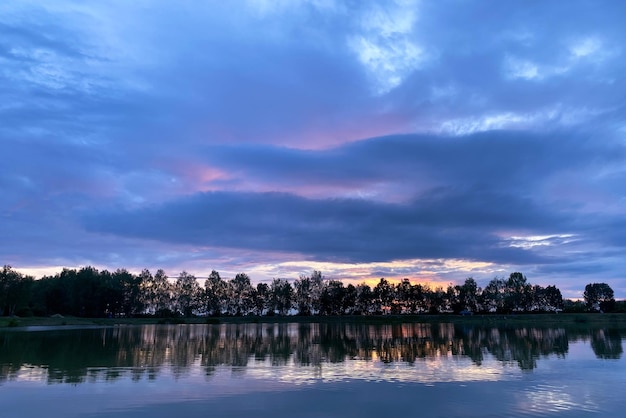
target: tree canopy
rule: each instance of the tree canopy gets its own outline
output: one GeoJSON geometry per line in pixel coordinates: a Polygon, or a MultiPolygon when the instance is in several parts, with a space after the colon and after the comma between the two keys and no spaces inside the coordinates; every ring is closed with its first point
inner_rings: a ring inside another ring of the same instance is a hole
{"type": "MultiPolygon", "coordinates": [[[[122,268],[112,272],[88,266],[80,269],[66,269],[53,276],[46,276],[38,280],[21,274],[9,266],[5,266],[0,272],[0,315],[45,315],[60,314],[86,317],[137,316],[170,316],[323,315],[421,314],[426,313],[484,313],[557,312],[565,308],[580,309],[576,304],[565,305],[560,290],[553,285],[545,287],[531,284],[523,274],[518,272],[511,273],[508,278],[495,277],[482,289],[473,278],[467,278],[463,284],[432,288],[405,278],[396,284],[382,277],[373,288],[366,283],[345,285],[341,280],[325,278],[320,271],[313,271],[311,275],[302,275],[293,282],[283,278],[274,278],[270,284],[261,282],[254,287],[248,274],[240,273],[231,279],[224,279],[214,269],[203,282],[195,276],[184,271],[173,278],[168,277],[162,269],[153,274],[147,268],[136,275],[122,268]]],[[[613,290],[605,283],[593,283],[586,286],[584,296],[585,310],[606,312],[616,309],[613,290]]]]}
{"type": "Polygon", "coordinates": [[[613,310],[615,302],[613,289],[606,283],[593,283],[586,285],[584,292],[584,299],[588,309],[591,310],[599,310],[605,312],[613,310]]]}

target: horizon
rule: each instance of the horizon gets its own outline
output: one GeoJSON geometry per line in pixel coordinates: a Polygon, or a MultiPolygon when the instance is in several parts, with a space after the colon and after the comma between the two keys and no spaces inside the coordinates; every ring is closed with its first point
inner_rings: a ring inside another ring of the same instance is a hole
{"type": "Polygon", "coordinates": [[[0,133],[4,154],[0,172],[0,264],[35,277],[84,266],[138,272],[145,268],[204,275],[215,269],[228,278],[245,271],[254,283],[321,272],[327,277],[355,284],[381,278],[448,285],[472,277],[482,286],[492,279],[521,271],[532,284],[557,286],[566,299],[580,299],[587,283],[609,283],[619,301],[626,298],[626,50],[625,4],[609,0],[557,2],[435,2],[403,0],[368,3],[325,0],[286,2],[251,0],[236,2],[124,2],[109,0],[94,3],[23,1],[0,4],[0,92],[0,133]]]}
{"type": "MultiPolygon", "coordinates": [[[[448,282],[448,283],[429,281],[423,281],[407,278],[409,277],[397,278],[387,278],[383,277],[363,279],[359,281],[334,277],[327,277],[320,270],[321,276],[323,281],[340,281],[346,285],[351,285],[355,286],[364,284],[373,289],[381,280],[385,280],[394,286],[408,279],[411,284],[418,284],[425,287],[426,289],[435,290],[439,288],[446,290],[448,286],[460,285],[463,283],[448,282]]],[[[113,273],[118,270],[111,270],[104,268],[99,268],[92,266],[85,266],[73,268],[64,267],[59,271],[51,271],[45,275],[36,276],[24,272],[9,266],[13,270],[17,272],[31,277],[36,280],[55,277],[59,275],[65,270],[70,270],[78,271],[85,268],[93,268],[99,272],[107,271],[113,273]]],[[[187,274],[191,275],[202,287],[206,280],[210,277],[210,273],[205,276],[195,274],[188,271],[184,270],[174,274],[168,274],[164,271],[165,275],[170,283],[174,283],[178,278],[183,277],[187,274]]],[[[258,280],[250,279],[252,284],[265,283],[269,284],[276,279],[284,280],[293,285],[294,282],[305,277],[309,277],[316,272],[314,271],[309,274],[302,274],[298,277],[274,277],[270,279],[258,280]]],[[[482,279],[475,280],[479,290],[484,290],[491,280],[496,279],[505,279],[517,272],[512,272],[508,275],[496,276],[490,279],[482,279]]],[[[145,269],[134,271],[118,268],[123,271],[126,271],[135,276],[139,276],[143,270],[148,270],[151,275],[163,269],[145,269]]],[[[230,277],[225,277],[218,271],[222,280],[227,281],[233,280],[237,274],[244,274],[249,277],[246,272],[240,272],[230,277]]],[[[563,296],[564,300],[576,301],[579,302],[584,300],[584,296],[576,297],[569,297],[563,296]]],[[[533,282],[529,280],[527,283],[534,286],[538,284],[543,287],[553,286],[559,287],[551,283],[546,285],[533,282]]],[[[616,302],[626,301],[626,299],[614,298],[616,302]]],[[[472,276],[465,279],[475,279],[472,276]]],[[[598,284],[598,282],[584,284],[598,284]]],[[[612,288],[607,282],[601,284],[607,284],[612,288]]],[[[581,294],[585,291],[583,287],[581,294]]]]}

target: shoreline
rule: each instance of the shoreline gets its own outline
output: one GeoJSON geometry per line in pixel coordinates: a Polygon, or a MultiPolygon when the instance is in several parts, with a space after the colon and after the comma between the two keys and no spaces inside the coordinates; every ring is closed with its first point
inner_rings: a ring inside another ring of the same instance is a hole
{"type": "Polygon", "coordinates": [[[626,329],[626,313],[542,313],[540,314],[490,314],[465,316],[446,314],[359,316],[285,316],[207,317],[175,318],[100,318],[64,317],[0,317],[0,329],[23,329],[33,327],[40,329],[54,328],[63,329],[69,329],[78,326],[109,326],[199,324],[243,324],[302,323],[347,323],[381,325],[390,325],[420,323],[430,324],[439,323],[450,323],[454,324],[504,326],[511,325],[527,326],[584,325],[619,327],[626,329]]]}

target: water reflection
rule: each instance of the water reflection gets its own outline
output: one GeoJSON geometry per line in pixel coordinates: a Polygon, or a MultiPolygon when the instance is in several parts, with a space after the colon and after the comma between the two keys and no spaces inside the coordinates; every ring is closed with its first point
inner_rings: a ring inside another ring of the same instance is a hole
{"type": "Polygon", "coordinates": [[[456,360],[454,373],[462,373],[468,368],[458,367],[465,362],[471,366],[474,374],[498,374],[485,363],[486,358],[495,359],[502,365],[512,365],[524,371],[536,368],[541,358],[549,356],[567,357],[570,341],[587,340],[599,359],[619,359],[623,351],[621,330],[605,328],[582,330],[559,328],[517,327],[501,328],[473,326],[464,327],[451,324],[405,324],[383,325],[347,324],[295,324],[154,325],[28,332],[0,332],[0,381],[17,379],[77,384],[92,381],[114,381],[123,376],[136,380],[155,380],[165,370],[175,376],[184,376],[199,371],[210,378],[219,368],[228,367],[234,373],[272,373],[272,369],[280,369],[284,379],[284,367],[289,366],[292,374],[299,374],[298,369],[306,371],[307,376],[320,377],[322,369],[347,376],[365,375],[374,378],[388,372],[392,379],[401,379],[402,373],[411,373],[411,367],[418,363],[437,370],[438,375],[446,374],[441,370],[447,363],[440,360],[456,360]],[[348,371],[341,371],[347,364],[352,368],[348,371]],[[402,369],[393,369],[393,365],[403,365],[402,369]]]}
{"type": "Polygon", "coordinates": [[[599,329],[591,331],[591,347],[598,358],[603,359],[620,359],[623,351],[622,344],[622,335],[618,329],[599,329]]]}

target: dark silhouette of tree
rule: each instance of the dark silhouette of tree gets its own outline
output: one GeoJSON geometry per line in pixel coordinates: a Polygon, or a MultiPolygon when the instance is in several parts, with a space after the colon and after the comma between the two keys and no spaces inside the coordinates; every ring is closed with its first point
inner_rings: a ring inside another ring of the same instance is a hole
{"type": "Polygon", "coordinates": [[[294,283],[294,300],[298,314],[304,316],[308,316],[312,314],[312,290],[311,279],[305,275],[301,275],[294,283]]]}
{"type": "Polygon", "coordinates": [[[532,303],[531,296],[531,285],[527,283],[527,279],[521,272],[515,272],[510,274],[505,287],[504,307],[507,312],[520,311],[529,311],[532,303]]]}
{"type": "Polygon", "coordinates": [[[563,298],[560,290],[553,285],[551,285],[546,287],[544,292],[545,298],[545,304],[546,310],[554,311],[563,309],[563,298]]]}
{"type": "Polygon", "coordinates": [[[429,302],[428,311],[434,314],[443,313],[449,310],[450,306],[447,292],[441,287],[437,287],[435,290],[431,291],[426,294],[428,298],[429,302]]]}
{"type": "Polygon", "coordinates": [[[586,285],[584,292],[584,299],[588,309],[591,310],[599,310],[605,312],[609,312],[613,310],[615,304],[614,293],[611,287],[605,283],[594,283],[586,285]]]}
{"type": "Polygon", "coordinates": [[[362,314],[372,314],[374,311],[374,295],[369,285],[363,283],[356,286],[356,302],[355,313],[362,314]]]}
{"type": "Polygon", "coordinates": [[[584,301],[576,300],[571,300],[567,299],[563,301],[563,308],[564,312],[571,313],[582,313],[586,311],[587,309],[586,305],[584,301]]]}
{"type": "Polygon", "coordinates": [[[395,290],[395,294],[397,299],[396,303],[401,313],[415,313],[415,307],[413,291],[413,287],[410,282],[409,278],[403,278],[396,286],[395,290]]]}
{"type": "MultiPolygon", "coordinates": [[[[345,286],[341,280],[326,280],[320,271],[315,271],[309,276],[301,275],[292,285],[285,279],[274,279],[270,285],[260,283],[253,287],[250,276],[240,272],[232,280],[224,281],[214,269],[204,283],[204,289],[200,288],[195,276],[183,271],[173,284],[161,269],[153,276],[147,268],[137,275],[121,268],[112,273],[106,270],[101,271],[89,266],[78,269],[64,269],[58,274],[35,280],[19,273],[5,265],[0,274],[0,314],[10,315],[22,310],[25,314],[50,315],[55,313],[87,317],[152,315],[167,316],[177,312],[183,315],[237,315],[290,314],[294,308],[299,315],[383,314],[458,313],[463,311],[508,313],[517,312],[552,312],[563,310],[570,312],[583,310],[579,304],[563,300],[560,290],[553,285],[545,287],[530,284],[522,273],[514,272],[507,279],[493,278],[484,289],[480,289],[473,278],[467,278],[462,285],[452,285],[431,290],[427,285],[413,284],[407,277],[394,285],[382,277],[373,289],[365,283],[345,286]]],[[[626,306],[615,302],[613,291],[606,283],[592,283],[585,287],[585,304],[587,310],[615,311],[626,306]]]]}
{"type": "Polygon", "coordinates": [[[320,303],[322,293],[324,286],[324,277],[321,271],[314,270],[310,277],[311,297],[311,306],[313,314],[319,313],[321,308],[320,303]]]}
{"type": "Polygon", "coordinates": [[[344,305],[345,289],[342,281],[335,280],[328,280],[323,289],[320,302],[320,314],[325,315],[339,315],[344,313],[344,305]]]}
{"type": "Polygon", "coordinates": [[[267,283],[258,283],[254,295],[254,307],[256,315],[260,316],[264,314],[268,308],[270,301],[270,289],[267,283]]]}
{"type": "Polygon", "coordinates": [[[225,308],[225,304],[227,296],[227,284],[221,277],[218,271],[213,270],[206,280],[205,283],[205,303],[207,315],[218,316],[222,314],[225,308]]]}
{"type": "Polygon", "coordinates": [[[179,276],[176,281],[175,288],[177,310],[183,315],[187,317],[193,316],[200,307],[201,305],[201,298],[200,300],[201,289],[195,276],[184,271],[179,274],[179,276]]]}
{"type": "Polygon", "coordinates": [[[352,284],[348,284],[345,288],[343,299],[343,303],[342,310],[343,313],[352,315],[354,312],[356,303],[357,293],[356,287],[352,284]]]}
{"type": "Polygon", "coordinates": [[[506,280],[497,277],[492,279],[485,288],[482,295],[483,303],[483,309],[488,312],[502,312],[505,310],[505,306],[504,302],[506,293],[506,280]]]}
{"type": "Polygon", "coordinates": [[[229,312],[234,315],[246,315],[253,310],[254,301],[253,300],[253,294],[254,290],[251,284],[249,276],[244,273],[238,273],[229,283],[232,293],[229,303],[230,307],[229,312]]]}
{"type": "Polygon", "coordinates": [[[6,315],[13,316],[21,309],[27,308],[30,300],[34,279],[30,276],[26,276],[12,269],[11,266],[5,265],[0,272],[0,315],[6,315]]]}
{"type": "Polygon", "coordinates": [[[118,313],[123,307],[125,293],[123,283],[119,282],[119,277],[113,277],[111,282],[102,282],[100,274],[96,268],[90,266],[84,267],[79,270],[64,270],[61,275],[67,286],[71,289],[70,296],[70,309],[72,314],[76,316],[87,317],[101,317],[106,309],[105,301],[102,296],[103,285],[109,285],[113,290],[109,292],[105,291],[104,294],[112,296],[111,300],[114,304],[118,313]]]}
{"type": "Polygon", "coordinates": [[[544,288],[538,285],[533,285],[531,292],[532,306],[533,310],[545,312],[555,312],[563,309],[563,299],[560,290],[553,286],[548,286],[544,288]]]}
{"type": "Polygon", "coordinates": [[[412,295],[412,299],[411,303],[415,305],[414,313],[423,313],[428,311],[429,297],[430,290],[428,286],[425,286],[421,284],[412,285],[411,291],[412,295]]]}
{"type": "Polygon", "coordinates": [[[287,315],[292,307],[293,289],[290,283],[286,279],[274,278],[270,286],[270,299],[269,310],[277,313],[281,315],[287,315]]]}
{"type": "Polygon", "coordinates": [[[153,277],[149,270],[145,269],[140,273],[141,300],[143,307],[145,313],[153,314],[159,316],[166,316],[172,312],[172,307],[173,287],[164,271],[160,268],[153,277]]]}
{"type": "Polygon", "coordinates": [[[154,290],[154,277],[148,269],[143,269],[139,275],[141,283],[140,290],[140,301],[146,312],[155,313],[154,304],[155,295],[154,290]]]}
{"type": "Polygon", "coordinates": [[[381,278],[378,284],[373,289],[375,309],[375,313],[380,314],[386,312],[388,313],[391,312],[392,304],[395,300],[394,289],[392,285],[385,279],[381,278]]]}
{"type": "Polygon", "coordinates": [[[123,294],[122,311],[126,317],[130,317],[143,312],[145,306],[142,302],[142,296],[141,294],[143,275],[136,276],[130,273],[125,269],[118,269],[113,274],[113,280],[121,285],[123,294]]]}
{"type": "Polygon", "coordinates": [[[470,277],[465,280],[464,284],[455,286],[456,294],[456,299],[452,305],[452,309],[456,314],[462,311],[477,312],[479,309],[479,301],[481,290],[474,279],[470,277]]]}
{"type": "Polygon", "coordinates": [[[163,312],[167,310],[171,311],[174,297],[174,291],[172,283],[169,281],[168,277],[162,269],[158,269],[154,276],[155,296],[155,304],[156,312],[163,312]]]}

